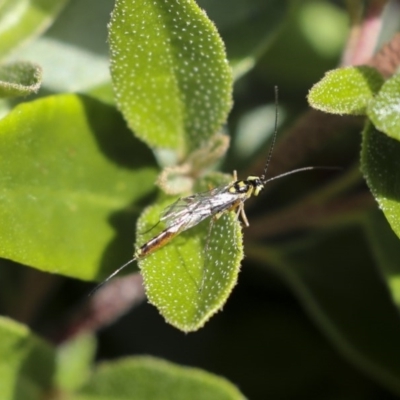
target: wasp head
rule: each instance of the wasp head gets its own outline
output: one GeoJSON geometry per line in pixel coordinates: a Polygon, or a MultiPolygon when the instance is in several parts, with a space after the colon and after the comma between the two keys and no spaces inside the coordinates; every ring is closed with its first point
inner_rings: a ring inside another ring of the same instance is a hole
{"type": "Polygon", "coordinates": [[[261,178],[257,176],[249,176],[246,181],[247,184],[253,188],[253,193],[256,197],[264,188],[264,184],[261,178]]]}

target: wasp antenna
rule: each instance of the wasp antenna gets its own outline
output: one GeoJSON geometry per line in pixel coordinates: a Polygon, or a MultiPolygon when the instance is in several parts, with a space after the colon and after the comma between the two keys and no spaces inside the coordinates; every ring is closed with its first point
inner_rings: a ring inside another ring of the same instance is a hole
{"type": "Polygon", "coordinates": [[[265,184],[274,180],[279,179],[286,176],[301,172],[313,170],[342,170],[342,168],[340,167],[326,166],[307,166],[309,167],[304,167],[289,171],[270,178],[262,182],[265,184]]]}
{"type": "Polygon", "coordinates": [[[274,86],[275,98],[275,116],[274,131],[271,145],[269,151],[266,164],[265,165],[263,173],[260,177],[261,181],[266,184],[266,176],[267,172],[272,156],[276,140],[278,129],[278,86],[274,86]]]}
{"type": "Polygon", "coordinates": [[[138,257],[134,257],[126,263],[120,267],[110,275],[104,280],[100,283],[89,293],[88,297],[92,296],[97,291],[110,280],[120,272],[126,267],[138,259],[136,258],[138,257]]]}

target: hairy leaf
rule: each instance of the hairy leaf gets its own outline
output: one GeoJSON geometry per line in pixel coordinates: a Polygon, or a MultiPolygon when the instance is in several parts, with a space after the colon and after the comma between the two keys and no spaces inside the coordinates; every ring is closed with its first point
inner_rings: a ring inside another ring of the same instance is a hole
{"type": "Polygon", "coordinates": [[[153,147],[174,149],[181,155],[198,147],[219,130],[231,106],[232,79],[230,68],[226,60],[224,46],[213,24],[193,0],[141,0],[117,0],[112,16],[109,31],[109,38],[111,53],[111,72],[118,105],[135,134],[153,147]]]}
{"type": "MultiPolygon", "coordinates": [[[[147,295],[151,303],[155,305],[167,321],[185,332],[197,330],[203,326],[207,320],[223,306],[237,281],[240,265],[243,255],[241,227],[234,212],[228,212],[216,221],[208,219],[175,237],[171,242],[139,262],[144,279],[147,295]]],[[[174,201],[167,200],[148,208],[138,221],[138,247],[156,235],[164,228],[161,223],[152,230],[142,235],[139,233],[147,231],[157,223],[163,210],[174,201]]],[[[203,181],[203,191],[205,185],[203,181]]]]}
{"type": "Polygon", "coordinates": [[[26,62],[16,62],[0,66],[0,97],[7,97],[24,96],[38,92],[42,78],[42,70],[40,66],[26,62]]]}
{"type": "Polygon", "coordinates": [[[308,95],[308,101],[313,108],[323,111],[335,114],[340,114],[363,115],[366,113],[366,108],[383,83],[383,78],[374,68],[366,66],[340,68],[327,72],[323,79],[313,86],[308,95]]]}
{"type": "Polygon", "coordinates": [[[385,133],[390,137],[400,141],[400,74],[397,74],[386,81],[377,95],[369,105],[368,110],[368,115],[371,120],[377,129],[385,133]]]}

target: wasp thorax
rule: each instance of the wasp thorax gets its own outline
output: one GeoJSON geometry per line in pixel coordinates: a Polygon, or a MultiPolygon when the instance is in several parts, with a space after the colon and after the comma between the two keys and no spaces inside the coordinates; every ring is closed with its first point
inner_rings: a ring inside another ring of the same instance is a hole
{"type": "Polygon", "coordinates": [[[249,190],[249,183],[246,181],[241,180],[240,181],[236,181],[233,185],[229,190],[232,193],[247,193],[249,190]]]}

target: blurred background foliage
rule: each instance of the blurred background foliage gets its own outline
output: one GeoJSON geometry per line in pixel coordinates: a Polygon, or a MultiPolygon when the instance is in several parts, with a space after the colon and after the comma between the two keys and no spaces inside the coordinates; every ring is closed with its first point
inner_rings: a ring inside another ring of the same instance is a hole
{"type": "MultiPolygon", "coordinates": [[[[166,324],[155,308],[143,301],[114,323],[97,331],[97,360],[107,360],[129,355],[152,355],[183,365],[194,366],[225,377],[250,399],[278,398],[373,399],[397,399],[400,395],[399,318],[393,299],[399,301],[397,280],[388,278],[389,270],[399,253],[399,243],[378,210],[358,170],[362,121],[325,117],[308,110],[306,97],[309,90],[327,71],[341,64],[351,36],[349,10],[364,5],[361,1],[200,0],[199,4],[215,23],[226,45],[228,57],[234,72],[234,105],[225,129],[232,139],[227,156],[220,161],[220,169],[227,172],[237,169],[240,177],[259,174],[265,161],[274,120],[274,86],[279,85],[279,141],[268,172],[272,176],[302,165],[335,165],[343,168],[343,173],[317,172],[289,178],[276,184],[247,209],[251,227],[245,231],[245,256],[237,285],[224,308],[202,330],[187,335],[166,324]],[[391,257],[378,243],[383,236],[391,257]]],[[[19,47],[2,51],[4,61],[28,60],[43,67],[43,83],[38,93],[21,101],[25,102],[51,94],[78,92],[114,107],[109,68],[107,26],[113,6],[113,0],[63,0],[52,9],[32,0],[34,6],[46,8],[47,17],[38,20],[31,29],[26,23],[21,29],[19,47]]],[[[92,286],[80,281],[49,274],[3,259],[0,265],[0,313],[28,325],[43,338],[58,344],[72,337],[80,305],[92,286]]],[[[381,16],[383,28],[377,46],[391,39],[398,27],[399,11],[393,1],[381,16]]],[[[129,259],[133,241],[135,217],[125,222],[127,235],[124,239],[125,252],[108,260],[129,259]]],[[[22,100],[2,100],[0,111],[4,115],[22,100]]],[[[397,277],[398,266],[394,265],[391,277],[397,277]]]]}

